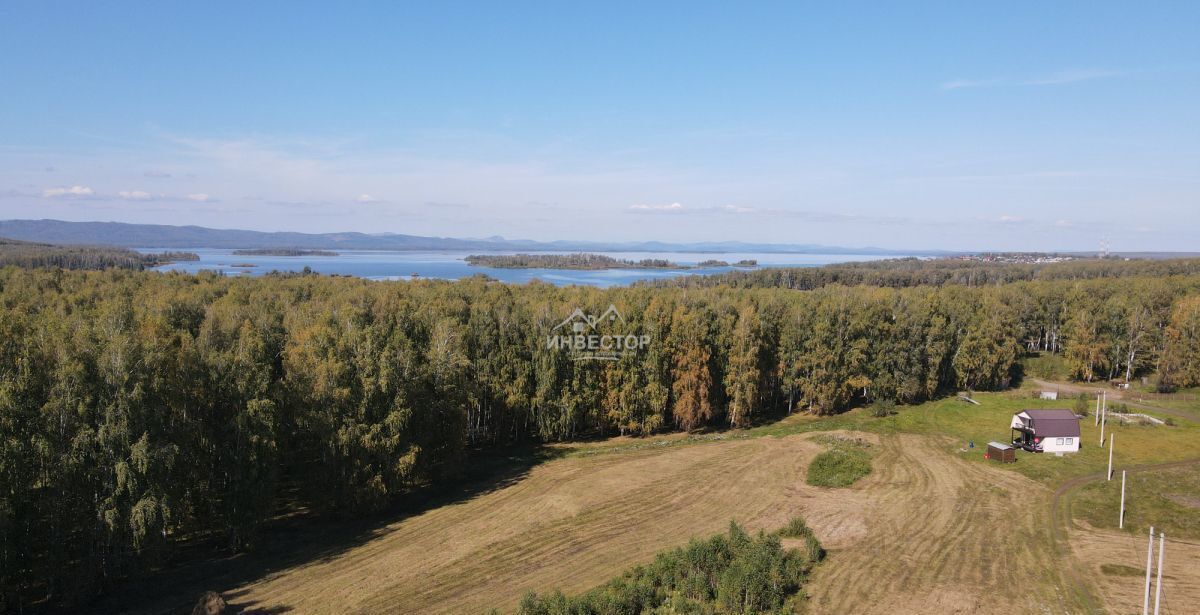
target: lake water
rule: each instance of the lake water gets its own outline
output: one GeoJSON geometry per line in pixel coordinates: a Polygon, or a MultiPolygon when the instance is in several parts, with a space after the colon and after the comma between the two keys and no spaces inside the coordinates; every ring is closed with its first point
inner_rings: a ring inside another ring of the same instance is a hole
{"type": "MultiPolygon", "coordinates": [[[[734,267],[720,267],[680,270],[629,269],[587,270],[549,269],[506,269],[467,265],[464,258],[472,253],[444,251],[386,251],[338,250],[338,256],[302,256],[296,257],[237,255],[230,249],[201,248],[185,250],[198,254],[201,260],[173,263],[155,269],[163,271],[175,270],[193,273],[203,270],[219,271],[227,275],[260,275],[273,271],[300,271],[307,266],[317,273],[350,275],[375,280],[405,280],[414,278],[458,279],[481,273],[504,282],[525,283],[536,279],[557,285],[589,285],[603,287],[627,285],[636,281],[690,275],[701,275],[731,271],[734,267]]],[[[855,261],[877,260],[896,256],[837,254],[673,253],[603,252],[608,256],[619,259],[638,260],[649,258],[666,259],[682,265],[692,265],[711,259],[733,262],[745,259],[757,260],[760,267],[803,267],[855,261]]],[[[163,248],[138,248],[143,252],[162,252],[163,248]]],[[[519,254],[515,252],[488,252],[488,254],[519,254]]]]}

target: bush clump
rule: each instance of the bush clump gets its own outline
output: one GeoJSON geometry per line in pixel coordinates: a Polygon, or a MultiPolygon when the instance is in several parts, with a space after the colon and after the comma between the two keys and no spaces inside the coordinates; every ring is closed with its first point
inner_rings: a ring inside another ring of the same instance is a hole
{"type": "Polygon", "coordinates": [[[864,441],[857,439],[837,438],[829,437],[820,439],[829,449],[817,455],[809,465],[807,473],[807,483],[814,486],[829,487],[848,487],[871,472],[871,460],[870,445],[864,441]]]}

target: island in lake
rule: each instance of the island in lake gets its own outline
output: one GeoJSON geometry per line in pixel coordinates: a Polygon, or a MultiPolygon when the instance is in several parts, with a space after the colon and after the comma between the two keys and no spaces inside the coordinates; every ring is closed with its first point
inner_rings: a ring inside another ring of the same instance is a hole
{"type": "MultiPolygon", "coordinates": [[[[639,260],[619,259],[604,255],[584,253],[572,254],[523,254],[501,255],[470,255],[464,259],[469,265],[508,269],[524,269],[528,268],[545,269],[599,270],[608,269],[686,269],[710,267],[729,267],[729,263],[717,260],[707,260],[695,266],[682,265],[663,259],[645,259],[639,260]]],[[[757,267],[757,260],[742,260],[732,265],[739,267],[757,267]]]]}
{"type": "Polygon", "coordinates": [[[726,261],[714,259],[710,259],[698,263],[697,267],[701,268],[716,267],[727,267],[731,266],[736,267],[757,267],[757,260],[753,259],[745,259],[732,263],[732,264],[726,261]]]}
{"type": "Polygon", "coordinates": [[[315,249],[277,248],[257,248],[255,249],[241,249],[233,250],[232,254],[239,255],[262,256],[280,256],[289,257],[312,256],[339,256],[337,252],[315,249]]]}
{"type": "Polygon", "coordinates": [[[156,253],[140,253],[130,249],[111,246],[61,245],[21,241],[0,237],[0,266],[13,265],[20,267],[47,267],[77,270],[87,269],[100,270],[113,268],[120,269],[141,270],[181,261],[199,261],[199,255],[191,252],[167,251],[156,253]]]}

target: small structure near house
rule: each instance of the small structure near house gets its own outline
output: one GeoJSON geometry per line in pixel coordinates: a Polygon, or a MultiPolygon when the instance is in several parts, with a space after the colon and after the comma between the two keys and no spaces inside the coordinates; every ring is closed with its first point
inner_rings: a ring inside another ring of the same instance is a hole
{"type": "Polygon", "coordinates": [[[1013,445],[1034,452],[1051,452],[1057,455],[1078,452],[1080,445],[1080,429],[1079,420],[1072,410],[1064,409],[1028,409],[1015,414],[1010,425],[1013,437],[1013,445]]]}
{"type": "Polygon", "coordinates": [[[1058,391],[1040,391],[1040,399],[1045,400],[1058,400],[1058,391]]]}
{"type": "Polygon", "coordinates": [[[987,451],[984,458],[1003,463],[1012,463],[1016,461],[1015,447],[1009,445],[993,441],[988,443],[987,451]]]}

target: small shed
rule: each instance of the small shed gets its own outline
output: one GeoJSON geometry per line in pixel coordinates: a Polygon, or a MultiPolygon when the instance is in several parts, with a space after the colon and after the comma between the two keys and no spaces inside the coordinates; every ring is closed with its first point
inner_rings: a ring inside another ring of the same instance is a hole
{"type": "Polygon", "coordinates": [[[988,443],[987,450],[985,454],[985,458],[1003,463],[1011,463],[1016,461],[1016,455],[1014,446],[993,441],[988,443]]]}
{"type": "Polygon", "coordinates": [[[1058,391],[1040,391],[1040,399],[1045,400],[1058,400],[1058,391]]]}
{"type": "Polygon", "coordinates": [[[1035,452],[1052,452],[1058,455],[1078,452],[1080,445],[1080,429],[1079,418],[1070,409],[1030,409],[1015,413],[1010,424],[1013,436],[1013,445],[1035,452]]]}

